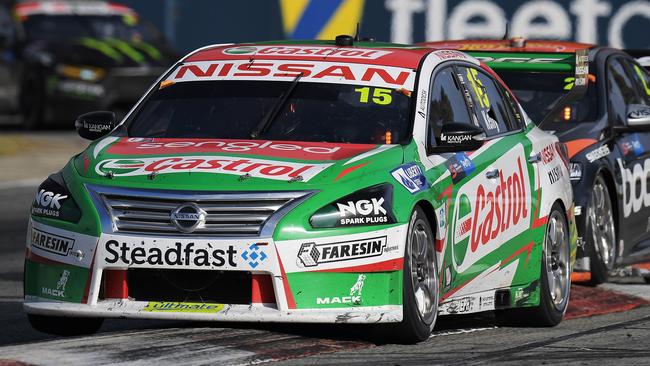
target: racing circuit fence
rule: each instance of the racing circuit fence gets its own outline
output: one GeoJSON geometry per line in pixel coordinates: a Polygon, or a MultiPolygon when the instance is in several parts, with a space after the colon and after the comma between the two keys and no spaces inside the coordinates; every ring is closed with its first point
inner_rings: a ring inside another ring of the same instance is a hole
{"type": "Polygon", "coordinates": [[[157,25],[179,50],[187,51],[211,43],[256,41],[286,38],[291,39],[332,39],[339,34],[354,34],[357,22],[362,24],[362,36],[372,36],[378,40],[403,43],[464,38],[502,38],[507,23],[510,28],[510,35],[587,42],[623,48],[649,48],[650,42],[645,32],[650,26],[650,1],[640,0],[509,0],[505,1],[489,0],[250,0],[228,1],[196,0],[187,1],[167,0],[152,2],[141,0],[123,0],[157,25]]]}

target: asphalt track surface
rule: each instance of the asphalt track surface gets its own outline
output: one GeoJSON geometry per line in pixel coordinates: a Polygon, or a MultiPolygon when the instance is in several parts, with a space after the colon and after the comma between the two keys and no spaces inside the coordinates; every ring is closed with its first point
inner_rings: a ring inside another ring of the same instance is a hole
{"type": "MultiPolygon", "coordinates": [[[[574,286],[570,319],[553,328],[498,327],[490,313],[471,317],[442,317],[436,330],[428,341],[412,346],[373,343],[371,334],[366,328],[355,326],[287,325],[200,323],[129,320],[107,320],[99,334],[87,337],[61,338],[40,333],[31,329],[22,310],[22,274],[27,212],[35,190],[35,186],[11,187],[3,186],[0,190],[0,323],[0,365],[23,363],[39,365],[171,364],[194,365],[244,365],[264,363],[295,365],[383,365],[486,364],[519,365],[524,364],[641,365],[650,363],[650,308],[636,297],[618,295],[605,289],[591,289],[574,286]],[[597,312],[621,311],[602,315],[588,316],[597,312]]],[[[637,293],[649,293],[640,285],[623,285],[612,285],[625,291],[626,286],[634,287],[637,293]]]]}

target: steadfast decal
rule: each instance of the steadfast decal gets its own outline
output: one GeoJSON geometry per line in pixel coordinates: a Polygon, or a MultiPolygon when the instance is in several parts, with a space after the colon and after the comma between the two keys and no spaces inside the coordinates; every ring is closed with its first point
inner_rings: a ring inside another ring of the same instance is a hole
{"type": "Polygon", "coordinates": [[[321,47],[315,46],[311,47],[303,46],[240,46],[223,49],[223,53],[229,55],[252,55],[286,57],[320,57],[341,58],[359,60],[373,60],[392,53],[391,51],[373,49],[353,48],[331,47],[321,47]]]}
{"type": "Polygon", "coordinates": [[[385,66],[358,64],[342,64],[327,62],[260,60],[253,62],[246,60],[232,60],[230,61],[201,61],[185,63],[172,72],[167,81],[178,82],[221,80],[269,80],[290,81],[298,75],[302,75],[301,82],[311,82],[362,85],[395,89],[402,88],[409,90],[413,90],[415,74],[411,69],[385,66]]]}
{"type": "Polygon", "coordinates": [[[625,166],[621,158],[617,159],[621,173],[623,186],[623,212],[625,217],[629,217],[632,213],[636,213],[645,207],[650,207],[650,187],[647,183],[650,178],[650,159],[645,159],[644,163],[638,163],[634,165],[632,169],[625,166]]]}
{"type": "Polygon", "coordinates": [[[109,239],[104,244],[105,253],[104,262],[110,265],[116,264],[125,266],[132,265],[142,265],[172,267],[218,268],[226,266],[233,268],[239,267],[235,260],[238,252],[233,245],[219,247],[208,248],[196,246],[193,242],[185,243],[179,242],[163,247],[151,246],[147,247],[134,245],[126,242],[120,242],[114,239],[109,239]]]}
{"type": "Polygon", "coordinates": [[[189,172],[240,175],[246,174],[253,177],[287,181],[299,177],[306,182],[332,164],[306,164],[282,161],[277,161],[248,158],[243,158],[223,156],[183,156],[181,157],[153,157],[134,159],[107,159],[99,162],[95,169],[96,173],[101,175],[111,172],[115,176],[137,176],[148,175],[155,171],[160,174],[181,173],[189,172]]]}
{"type": "Polygon", "coordinates": [[[298,252],[298,267],[315,267],[320,264],[380,256],[384,253],[387,241],[385,236],[367,239],[323,244],[307,243],[302,244],[298,252]]]}
{"type": "Polygon", "coordinates": [[[530,183],[523,146],[517,145],[506,153],[495,162],[499,169],[499,178],[495,185],[488,184],[480,174],[465,184],[459,189],[454,207],[455,238],[453,247],[454,259],[458,272],[463,272],[481,258],[489,254],[498,247],[499,243],[506,242],[528,229],[530,222],[530,183]]]}
{"type": "Polygon", "coordinates": [[[256,140],[208,139],[172,139],[158,138],[154,139],[140,138],[124,138],[108,148],[106,152],[110,154],[125,155],[144,154],[151,155],[206,153],[225,153],[311,160],[334,160],[345,159],[372,150],[377,145],[365,144],[336,144],[332,143],[256,140]]]}

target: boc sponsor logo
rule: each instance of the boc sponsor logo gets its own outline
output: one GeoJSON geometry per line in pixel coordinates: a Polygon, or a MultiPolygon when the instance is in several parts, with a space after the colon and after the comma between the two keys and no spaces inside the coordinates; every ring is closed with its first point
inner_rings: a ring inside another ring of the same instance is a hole
{"type": "Polygon", "coordinates": [[[499,180],[495,186],[483,185],[484,181],[479,178],[472,179],[460,188],[454,210],[454,235],[453,256],[458,272],[464,271],[478,260],[497,248],[501,242],[505,242],[524,232],[528,228],[530,219],[529,180],[528,172],[523,158],[524,154],[523,148],[519,145],[506,153],[498,162],[504,162],[504,169],[500,169],[499,180]],[[474,197],[473,203],[469,197],[474,197]]]}
{"type": "Polygon", "coordinates": [[[650,188],[647,181],[650,180],[650,159],[646,159],[643,164],[639,163],[634,165],[632,169],[625,167],[621,158],[617,159],[621,173],[623,185],[623,212],[625,217],[629,217],[632,213],[636,213],[645,207],[650,207],[650,188]]]}
{"type": "Polygon", "coordinates": [[[298,258],[297,265],[300,267],[314,267],[321,264],[381,256],[384,252],[386,247],[387,239],[386,236],[361,240],[321,244],[309,243],[302,244],[297,254],[298,258]]]}
{"type": "Polygon", "coordinates": [[[391,175],[407,189],[411,193],[416,193],[424,190],[428,188],[428,185],[426,179],[423,174],[421,169],[418,165],[414,164],[406,164],[392,171],[391,170],[391,175]]]}

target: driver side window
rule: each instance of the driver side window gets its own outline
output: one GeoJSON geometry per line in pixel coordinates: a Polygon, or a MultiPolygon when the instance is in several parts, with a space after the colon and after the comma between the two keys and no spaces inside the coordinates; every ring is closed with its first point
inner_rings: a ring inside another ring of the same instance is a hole
{"type": "Polygon", "coordinates": [[[445,123],[458,122],[473,124],[462,92],[454,76],[454,70],[452,66],[449,66],[436,73],[430,89],[428,120],[427,139],[429,147],[435,146],[435,137],[440,134],[441,128],[445,123]]]}

